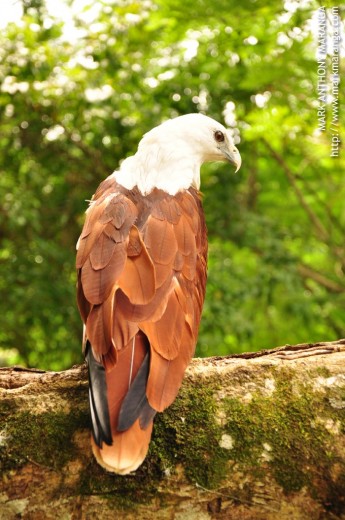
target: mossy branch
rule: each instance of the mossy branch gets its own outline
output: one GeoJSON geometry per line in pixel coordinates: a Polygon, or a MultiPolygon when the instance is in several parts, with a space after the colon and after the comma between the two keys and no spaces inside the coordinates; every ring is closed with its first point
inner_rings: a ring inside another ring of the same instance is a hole
{"type": "Polygon", "coordinates": [[[20,518],[70,519],[162,519],[195,520],[243,518],[268,520],[289,518],[315,520],[345,518],[345,339],[336,342],[281,347],[277,349],[220,358],[195,359],[188,370],[181,392],[173,405],[155,421],[154,433],[147,460],[135,474],[125,477],[109,474],[97,465],[91,454],[87,394],[87,375],[85,365],[58,373],[21,369],[16,367],[0,369],[1,420],[0,453],[2,479],[0,491],[0,517],[9,520],[20,518]]]}

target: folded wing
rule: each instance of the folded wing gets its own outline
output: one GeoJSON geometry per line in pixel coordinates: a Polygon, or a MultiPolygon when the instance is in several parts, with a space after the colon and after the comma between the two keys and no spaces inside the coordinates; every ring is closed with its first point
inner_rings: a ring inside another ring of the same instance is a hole
{"type": "Polygon", "coordinates": [[[155,412],[164,410],[175,398],[180,387],[186,367],[194,353],[205,292],[207,244],[204,217],[198,192],[192,188],[172,196],[156,189],[145,197],[136,190],[127,191],[110,176],[98,189],[88,210],[85,224],[78,243],[77,263],[78,275],[78,304],[86,329],[86,337],[92,351],[92,358],[89,352],[89,371],[97,371],[90,378],[90,405],[92,411],[95,455],[101,464],[113,471],[128,473],[141,463],[147,451],[155,412]],[[108,415],[108,430],[104,423],[108,415]],[[131,449],[129,444],[134,442],[136,447],[131,449]],[[103,373],[104,381],[98,381],[103,373]],[[109,431],[113,439],[109,443],[109,431]]]}

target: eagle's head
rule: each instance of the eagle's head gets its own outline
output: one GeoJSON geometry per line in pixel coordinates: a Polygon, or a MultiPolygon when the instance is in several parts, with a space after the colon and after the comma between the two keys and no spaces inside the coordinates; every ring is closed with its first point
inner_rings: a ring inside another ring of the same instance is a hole
{"type": "Polygon", "coordinates": [[[189,157],[193,156],[201,163],[215,161],[228,161],[235,165],[237,172],[241,165],[241,157],[239,152],[234,143],[229,131],[223,125],[211,118],[202,114],[194,113],[180,116],[166,121],[145,134],[139,145],[139,149],[148,145],[160,144],[166,151],[171,147],[171,152],[184,153],[189,157]]]}
{"type": "Polygon", "coordinates": [[[237,171],[241,165],[241,156],[234,143],[229,131],[221,124],[211,118],[201,114],[187,114],[164,122],[144,135],[139,144],[137,153],[123,162],[119,171],[114,173],[117,181],[129,190],[137,186],[140,192],[145,195],[149,193],[155,188],[161,189],[172,195],[189,187],[200,188],[200,168],[203,163],[213,161],[227,161],[235,165],[237,171]]]}

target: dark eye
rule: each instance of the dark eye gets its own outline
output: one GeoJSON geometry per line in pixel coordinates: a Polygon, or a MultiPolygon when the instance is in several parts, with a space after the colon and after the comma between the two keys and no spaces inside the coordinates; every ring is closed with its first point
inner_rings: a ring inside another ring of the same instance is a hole
{"type": "Polygon", "coordinates": [[[223,132],[218,130],[219,131],[215,131],[214,136],[215,140],[219,143],[224,142],[225,138],[223,132]]]}

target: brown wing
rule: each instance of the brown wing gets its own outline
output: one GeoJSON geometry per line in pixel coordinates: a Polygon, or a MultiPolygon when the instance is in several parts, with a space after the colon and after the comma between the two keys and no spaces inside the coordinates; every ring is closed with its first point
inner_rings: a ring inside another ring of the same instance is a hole
{"type": "Polygon", "coordinates": [[[147,335],[151,348],[151,362],[148,392],[150,403],[155,409],[160,410],[169,404],[174,398],[180,385],[186,365],[194,352],[205,293],[207,244],[206,230],[201,203],[197,192],[193,188],[171,197],[158,189],[145,198],[138,192],[129,192],[108,179],[100,187],[87,213],[87,217],[78,245],[77,266],[79,270],[78,303],[96,359],[106,359],[112,351],[123,349],[140,329],[147,335]],[[158,384],[151,388],[153,380],[157,381],[156,364],[174,362],[171,369],[177,388],[174,396],[171,390],[166,397],[158,384]]]}
{"type": "MultiPolygon", "coordinates": [[[[137,189],[129,191],[119,186],[111,176],[98,189],[88,210],[86,220],[78,245],[77,261],[78,277],[78,304],[86,329],[86,335],[91,344],[95,360],[106,367],[108,394],[113,390],[109,387],[117,384],[116,392],[120,395],[128,393],[128,378],[122,374],[128,369],[130,383],[136,377],[143,359],[145,347],[150,349],[150,362],[149,373],[145,380],[147,400],[152,410],[161,411],[174,400],[181,384],[186,367],[194,353],[205,292],[207,244],[205,223],[199,194],[194,188],[171,196],[160,190],[154,190],[150,195],[143,197],[137,189]],[[121,351],[133,350],[133,356],[119,356],[121,351]],[[121,378],[116,377],[116,370],[121,370],[121,378]],[[119,388],[119,384],[124,385],[125,390],[119,388]]],[[[119,407],[113,412],[109,401],[113,439],[116,432],[119,407]]],[[[138,429],[137,421],[133,427],[138,429]]],[[[108,395],[108,400],[115,399],[108,395]]]]}
{"type": "Polygon", "coordinates": [[[154,192],[152,196],[152,212],[142,230],[145,245],[154,263],[158,285],[164,290],[155,315],[143,316],[138,325],[148,338],[151,348],[151,362],[147,390],[147,395],[150,405],[156,410],[161,411],[174,400],[180,387],[186,367],[194,353],[198,332],[205,292],[207,247],[206,230],[201,203],[196,191],[191,189],[173,197],[164,195],[161,200],[154,192]]]}

